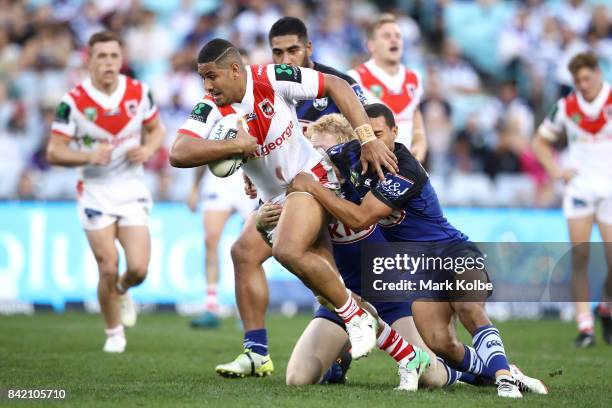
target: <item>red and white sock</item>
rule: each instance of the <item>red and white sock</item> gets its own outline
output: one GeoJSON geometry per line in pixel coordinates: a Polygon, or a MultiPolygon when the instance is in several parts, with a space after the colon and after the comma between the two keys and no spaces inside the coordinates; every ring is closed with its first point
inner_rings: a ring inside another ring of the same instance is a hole
{"type": "Polygon", "coordinates": [[[365,314],[365,311],[359,307],[349,292],[349,298],[345,305],[335,310],[340,317],[342,318],[345,323],[348,323],[353,317],[358,316],[365,314]]]}
{"type": "Polygon", "coordinates": [[[584,312],[586,313],[581,313],[576,316],[576,320],[579,332],[587,334],[593,334],[594,330],[594,318],[591,312],[584,312]]]}
{"type": "Polygon", "coordinates": [[[377,344],[378,348],[386,352],[399,363],[407,357],[409,361],[416,356],[413,346],[405,340],[393,329],[385,322],[382,332],[377,339],[377,344]]]}
{"type": "Polygon", "coordinates": [[[125,337],[123,325],[120,325],[110,329],[105,329],[105,334],[106,332],[107,337],[114,337],[116,336],[124,338],[125,337]]]}
{"type": "Polygon", "coordinates": [[[207,288],[207,293],[206,297],[205,306],[206,310],[212,313],[218,313],[219,309],[218,297],[217,290],[217,284],[209,284],[207,288]]]}

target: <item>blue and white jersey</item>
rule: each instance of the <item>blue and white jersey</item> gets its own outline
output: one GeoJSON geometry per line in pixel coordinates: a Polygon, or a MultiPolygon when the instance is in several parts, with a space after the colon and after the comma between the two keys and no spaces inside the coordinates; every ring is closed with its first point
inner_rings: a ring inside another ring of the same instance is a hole
{"type": "Polygon", "coordinates": [[[398,159],[399,173],[395,175],[385,172],[385,180],[381,182],[376,174],[370,171],[362,176],[360,159],[361,145],[357,140],[335,146],[328,150],[329,157],[342,174],[345,180],[342,187],[345,196],[358,196],[361,200],[370,191],[381,201],[393,209],[392,215],[379,222],[383,236],[390,242],[458,242],[467,241],[468,237],[449,223],[444,216],[435,191],[430,183],[428,175],[421,165],[401,143],[395,143],[394,153],[398,159]]]}

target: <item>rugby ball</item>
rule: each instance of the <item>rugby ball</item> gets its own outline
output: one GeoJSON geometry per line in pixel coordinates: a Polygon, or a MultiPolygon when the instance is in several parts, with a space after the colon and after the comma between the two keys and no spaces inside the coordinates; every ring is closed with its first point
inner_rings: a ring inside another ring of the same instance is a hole
{"type": "MultiPolygon", "coordinates": [[[[224,117],[215,124],[209,133],[208,140],[219,141],[232,139],[236,137],[238,130],[238,123],[242,122],[244,128],[248,133],[248,127],[244,118],[237,114],[231,114],[224,117]]],[[[223,159],[209,163],[208,166],[212,174],[218,177],[224,178],[233,174],[241,167],[244,162],[241,156],[236,156],[231,158],[223,159]]]]}

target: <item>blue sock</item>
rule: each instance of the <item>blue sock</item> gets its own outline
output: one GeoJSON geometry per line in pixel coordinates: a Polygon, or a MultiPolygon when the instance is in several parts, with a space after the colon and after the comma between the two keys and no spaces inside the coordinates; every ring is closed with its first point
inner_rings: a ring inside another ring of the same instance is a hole
{"type": "Polygon", "coordinates": [[[495,373],[499,370],[509,370],[509,366],[505,352],[504,346],[499,331],[492,325],[486,325],[477,329],[473,336],[473,344],[478,356],[483,363],[486,370],[483,369],[483,376],[491,377],[495,378],[495,373]],[[485,375],[485,370],[488,373],[485,375]]]}
{"type": "Polygon", "coordinates": [[[445,386],[449,386],[453,384],[457,381],[460,381],[474,385],[476,384],[476,375],[469,373],[458,371],[454,369],[447,365],[443,359],[437,356],[438,361],[443,365],[447,373],[447,381],[445,386]]]}
{"type": "Polygon", "coordinates": [[[245,332],[244,337],[243,346],[245,349],[249,349],[253,352],[261,355],[266,356],[268,353],[267,332],[265,328],[261,329],[253,330],[245,332]]]}
{"type": "Polygon", "coordinates": [[[343,383],[345,379],[344,377],[345,373],[341,365],[337,362],[333,362],[329,369],[324,375],[319,384],[332,384],[343,383]]]}
{"type": "Polygon", "coordinates": [[[463,361],[459,364],[450,366],[458,371],[473,374],[477,376],[481,376],[494,379],[494,371],[492,376],[490,372],[480,359],[477,354],[475,349],[471,347],[464,345],[465,352],[463,361]]]}

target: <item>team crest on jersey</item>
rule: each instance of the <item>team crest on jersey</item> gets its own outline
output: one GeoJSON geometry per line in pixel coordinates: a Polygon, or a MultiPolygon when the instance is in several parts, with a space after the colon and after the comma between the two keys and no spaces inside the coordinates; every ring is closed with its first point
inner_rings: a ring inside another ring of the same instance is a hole
{"type": "Polygon", "coordinates": [[[373,85],[371,86],[370,87],[370,92],[376,97],[380,99],[383,95],[383,90],[381,86],[379,85],[373,85]]]}
{"type": "Polygon", "coordinates": [[[137,100],[133,99],[132,99],[125,102],[125,109],[129,117],[133,117],[137,114],[138,102],[137,100]]]}
{"type": "Polygon", "coordinates": [[[91,121],[94,122],[96,121],[98,116],[98,112],[96,108],[94,107],[88,107],[84,109],[83,112],[86,118],[91,121]]]}
{"type": "Polygon", "coordinates": [[[328,98],[326,97],[322,98],[313,100],[313,107],[319,111],[322,111],[326,109],[328,105],[328,98]]]}
{"type": "Polygon", "coordinates": [[[274,108],[271,102],[266,98],[261,102],[257,105],[263,114],[266,118],[271,119],[274,115],[274,108]]]}

